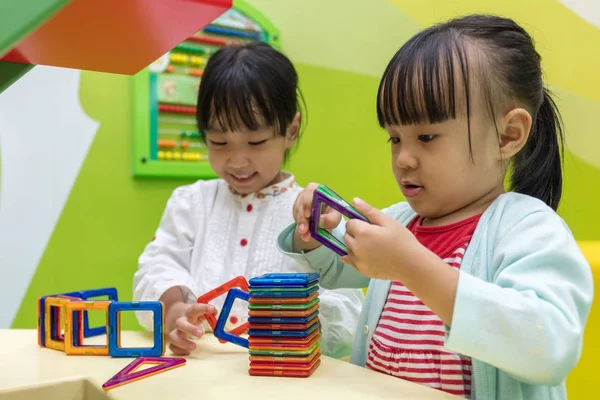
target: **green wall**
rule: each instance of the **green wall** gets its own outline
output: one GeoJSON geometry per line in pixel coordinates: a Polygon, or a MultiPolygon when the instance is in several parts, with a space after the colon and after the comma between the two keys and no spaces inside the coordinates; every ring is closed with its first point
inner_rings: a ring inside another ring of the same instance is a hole
{"type": "MultiPolygon", "coordinates": [[[[36,326],[36,298],[50,293],[111,286],[117,286],[121,299],[131,300],[131,282],[139,255],[154,233],[168,198],[174,188],[192,182],[183,180],[133,179],[131,172],[131,112],[130,77],[83,71],[80,92],[82,106],[90,117],[100,122],[100,127],[54,231],[13,323],[12,328],[32,328],[36,326]]],[[[345,198],[359,196],[381,208],[402,199],[391,172],[389,151],[385,133],[376,125],[375,100],[379,74],[357,73],[296,61],[308,110],[304,133],[297,152],[292,155],[289,166],[302,186],[313,180],[330,185],[345,198]]],[[[600,215],[596,203],[599,196],[600,170],[568,151],[565,157],[565,195],[560,211],[579,240],[600,239],[600,233],[592,221],[600,221],[600,215]]],[[[581,149],[582,132],[589,137],[596,136],[590,116],[597,115],[598,103],[557,88],[567,128],[567,136],[574,139],[577,149],[581,149]]],[[[279,26],[282,32],[283,48],[299,49],[298,37],[292,38],[291,27],[279,26]]],[[[397,45],[414,30],[414,24],[398,24],[399,30],[393,38],[397,45]]],[[[139,329],[133,315],[125,314],[123,329],[139,329]]],[[[273,10],[281,3],[269,3],[273,10]]],[[[386,50],[385,60],[393,55],[386,50]]],[[[386,26],[390,29],[395,26],[390,22],[386,26]]],[[[389,42],[380,44],[388,49],[389,42]]]]}

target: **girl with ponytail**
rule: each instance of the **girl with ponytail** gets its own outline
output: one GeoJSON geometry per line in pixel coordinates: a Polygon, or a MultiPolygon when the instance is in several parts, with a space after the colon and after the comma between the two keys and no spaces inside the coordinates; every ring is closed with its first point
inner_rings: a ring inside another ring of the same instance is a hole
{"type": "Polygon", "coordinates": [[[580,358],[585,327],[593,297],[591,270],[565,222],[556,213],[562,192],[562,128],[560,114],[542,79],[541,60],[528,33],[511,19],[485,15],[470,15],[427,28],[407,41],[393,57],[382,76],[377,99],[377,113],[380,125],[388,132],[393,173],[406,200],[380,211],[356,198],[353,204],[370,222],[354,219],[346,221],[334,210],[326,210],[318,222],[346,244],[349,253],[341,258],[310,237],[308,226],[315,184],[311,184],[298,195],[294,207],[294,223],[285,228],[278,237],[279,250],[301,262],[307,270],[320,272],[323,288],[369,287],[355,336],[352,363],[466,398],[509,400],[566,399],[566,378],[580,358]]]}

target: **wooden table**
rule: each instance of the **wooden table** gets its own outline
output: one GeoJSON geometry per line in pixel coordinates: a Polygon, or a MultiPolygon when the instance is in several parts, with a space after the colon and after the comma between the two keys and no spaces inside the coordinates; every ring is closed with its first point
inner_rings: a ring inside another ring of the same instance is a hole
{"type": "MultiPolygon", "coordinates": [[[[207,334],[198,341],[198,348],[192,355],[187,357],[187,365],[112,389],[104,394],[93,389],[92,385],[98,388],[124,367],[131,362],[131,358],[113,358],[106,356],[76,356],[37,346],[36,330],[0,330],[0,358],[2,362],[0,377],[0,399],[18,400],[48,398],[48,392],[38,392],[34,395],[23,396],[23,387],[33,387],[58,381],[76,382],[82,387],[86,385],[97,393],[67,397],[85,399],[170,399],[218,399],[265,400],[270,397],[301,400],[320,399],[390,399],[401,400],[405,399],[450,400],[457,397],[353,365],[347,362],[322,356],[322,363],[310,378],[257,377],[248,375],[248,350],[229,343],[221,344],[212,335],[207,334]]],[[[145,346],[151,344],[152,338],[148,332],[126,332],[121,333],[123,346],[145,346]]],[[[94,344],[103,338],[87,338],[85,343],[94,344]]],[[[167,348],[165,356],[174,356],[167,348]]],[[[65,394],[59,398],[67,398],[65,394]]]]}

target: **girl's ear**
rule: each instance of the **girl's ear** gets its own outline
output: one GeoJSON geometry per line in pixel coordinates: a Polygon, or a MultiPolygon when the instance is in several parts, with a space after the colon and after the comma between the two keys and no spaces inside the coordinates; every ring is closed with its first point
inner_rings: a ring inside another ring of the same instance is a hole
{"type": "Polygon", "coordinates": [[[292,121],[288,126],[286,134],[286,147],[289,148],[293,147],[297,141],[300,130],[301,120],[301,116],[300,112],[297,112],[294,117],[292,121]]]}
{"type": "Polygon", "coordinates": [[[515,108],[508,112],[503,118],[501,126],[503,127],[500,132],[499,143],[501,156],[503,161],[508,161],[524,147],[529,137],[532,125],[532,118],[530,113],[526,110],[522,108],[515,108]]]}

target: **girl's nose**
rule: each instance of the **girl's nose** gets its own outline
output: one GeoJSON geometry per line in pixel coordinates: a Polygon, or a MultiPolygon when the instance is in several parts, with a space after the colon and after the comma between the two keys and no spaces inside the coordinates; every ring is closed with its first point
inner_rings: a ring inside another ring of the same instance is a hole
{"type": "Polygon", "coordinates": [[[229,167],[237,169],[241,169],[246,167],[250,164],[248,158],[243,152],[239,152],[231,155],[228,161],[229,167]]]}
{"type": "Polygon", "coordinates": [[[418,165],[418,161],[415,156],[405,149],[401,149],[396,156],[395,162],[397,167],[405,169],[416,169],[418,165]]]}

